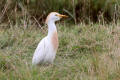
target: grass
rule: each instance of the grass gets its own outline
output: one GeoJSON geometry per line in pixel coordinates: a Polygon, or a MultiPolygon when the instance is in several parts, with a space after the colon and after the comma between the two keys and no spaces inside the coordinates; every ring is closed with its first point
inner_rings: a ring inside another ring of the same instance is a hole
{"type": "Polygon", "coordinates": [[[120,38],[120,24],[116,25],[112,24],[108,25],[92,24],[88,25],[82,24],[77,25],[57,24],[59,39],[59,46],[54,64],[55,65],[49,66],[40,66],[36,67],[32,66],[31,62],[34,51],[37,45],[42,38],[46,35],[47,35],[47,31],[42,31],[41,29],[33,27],[29,27],[26,29],[22,28],[22,26],[16,27],[12,27],[8,29],[1,28],[0,31],[0,80],[116,80],[120,79],[120,42],[119,44],[120,38]]]}

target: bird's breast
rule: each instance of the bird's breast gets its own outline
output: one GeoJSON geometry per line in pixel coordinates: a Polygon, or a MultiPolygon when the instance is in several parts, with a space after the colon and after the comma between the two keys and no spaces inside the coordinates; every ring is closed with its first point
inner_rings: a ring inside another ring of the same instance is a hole
{"type": "Polygon", "coordinates": [[[57,50],[58,46],[59,45],[57,32],[55,32],[57,31],[53,32],[52,39],[52,44],[55,51],[57,50]]]}

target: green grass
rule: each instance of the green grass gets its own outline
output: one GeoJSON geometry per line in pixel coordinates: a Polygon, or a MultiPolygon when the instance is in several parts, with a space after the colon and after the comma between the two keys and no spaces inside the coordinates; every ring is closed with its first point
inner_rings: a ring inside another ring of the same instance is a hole
{"type": "Polygon", "coordinates": [[[30,27],[26,29],[22,28],[22,26],[5,29],[1,28],[0,31],[0,80],[116,80],[120,79],[120,41],[120,25],[112,25],[114,24],[108,25],[102,25],[96,24],[86,25],[82,24],[76,25],[69,26],[71,25],[63,24],[64,25],[57,24],[58,31],[59,41],[59,46],[54,64],[55,65],[45,66],[37,66],[39,67],[32,66],[31,62],[34,51],[37,45],[42,38],[47,35],[47,31],[42,31],[40,28],[30,27]]]}

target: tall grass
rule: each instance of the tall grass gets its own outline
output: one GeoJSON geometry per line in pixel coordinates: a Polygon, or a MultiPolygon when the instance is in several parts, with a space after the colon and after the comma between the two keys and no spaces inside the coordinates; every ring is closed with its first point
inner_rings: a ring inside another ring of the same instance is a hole
{"type": "Polygon", "coordinates": [[[0,29],[0,79],[3,80],[8,80],[6,79],[13,80],[30,80],[34,79],[39,80],[57,80],[55,79],[62,80],[73,80],[71,79],[80,80],[118,80],[120,77],[120,54],[119,56],[120,49],[119,38],[120,32],[119,34],[120,27],[119,29],[120,24],[115,25],[114,24],[108,25],[92,24],[88,25],[82,24],[76,25],[62,24],[64,25],[58,24],[57,24],[59,39],[59,46],[56,58],[54,64],[55,65],[47,66],[40,66],[36,67],[32,66],[31,62],[34,51],[36,47],[39,42],[47,33],[47,31],[43,32],[44,31],[40,29],[35,27],[36,26],[28,27],[26,30],[22,25],[14,26],[16,27],[11,27],[8,29],[0,29]]]}

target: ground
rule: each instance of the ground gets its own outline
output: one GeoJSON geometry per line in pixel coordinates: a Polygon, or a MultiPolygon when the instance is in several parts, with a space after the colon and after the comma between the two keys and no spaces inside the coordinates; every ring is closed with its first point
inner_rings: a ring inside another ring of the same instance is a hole
{"type": "Polygon", "coordinates": [[[76,25],[64,24],[59,24],[58,22],[57,26],[59,39],[59,47],[56,56],[56,58],[53,65],[45,66],[32,66],[32,58],[34,51],[37,46],[37,45],[42,38],[47,35],[47,28],[42,29],[30,26],[27,28],[22,27],[24,26],[16,26],[5,29],[6,28],[0,28],[0,80],[119,80],[120,78],[120,24],[103,24],[105,25],[97,24],[92,24],[86,25],[81,23],[81,24],[76,25]]]}

